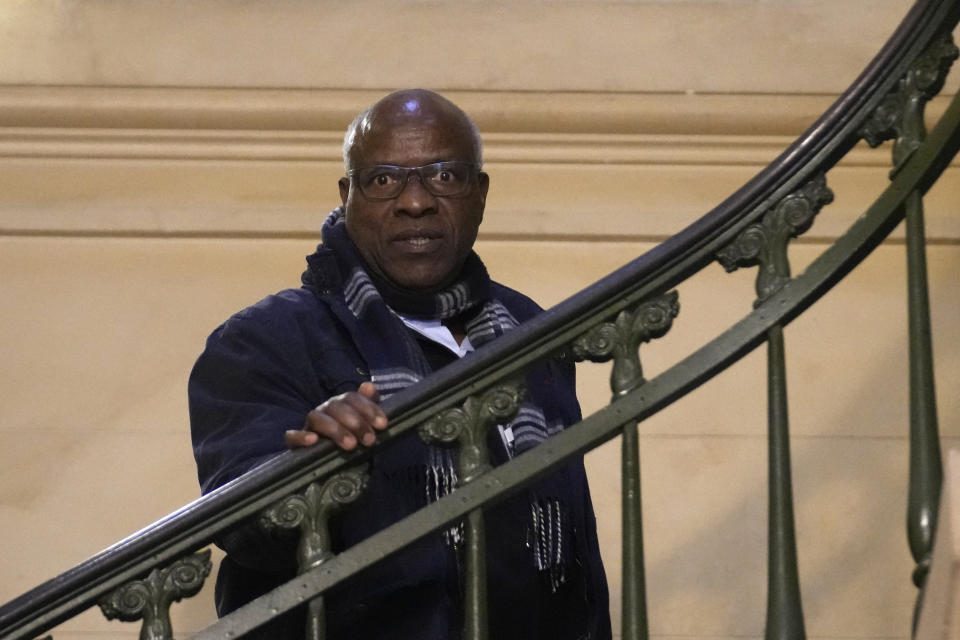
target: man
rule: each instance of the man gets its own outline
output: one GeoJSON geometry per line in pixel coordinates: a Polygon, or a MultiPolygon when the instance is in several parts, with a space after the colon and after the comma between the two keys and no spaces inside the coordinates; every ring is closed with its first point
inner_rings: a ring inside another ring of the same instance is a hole
{"type": "MultiPolygon", "coordinates": [[[[419,89],[392,93],[361,113],[348,129],[344,144],[346,176],[338,181],[342,204],[324,223],[320,248],[308,260],[302,288],[283,291],[235,315],[212,334],[190,377],[190,401],[194,448],[202,490],[211,491],[288,447],[310,446],[325,438],[346,450],[372,445],[388,422],[378,403],[381,397],[403,388],[535,315],[540,309],[527,298],[492,281],[472,249],[483,214],[490,178],[481,170],[481,143],[476,127],[460,109],[440,95],[419,89]]],[[[491,639],[609,639],[606,586],[582,461],[578,459],[486,511],[491,639]]],[[[326,598],[329,638],[458,638],[462,627],[460,527],[425,538],[332,591],[326,598]]],[[[334,522],[337,549],[350,546],[456,488],[455,457],[449,447],[426,444],[412,433],[373,455],[367,490],[334,522]]],[[[527,450],[579,418],[571,365],[549,360],[527,374],[527,399],[515,420],[490,436],[495,465],[527,450]]],[[[221,616],[296,575],[293,549],[257,540],[248,527],[221,541],[227,552],[217,580],[217,608],[221,616]]],[[[302,617],[285,616],[259,637],[302,637],[302,617]]]]}

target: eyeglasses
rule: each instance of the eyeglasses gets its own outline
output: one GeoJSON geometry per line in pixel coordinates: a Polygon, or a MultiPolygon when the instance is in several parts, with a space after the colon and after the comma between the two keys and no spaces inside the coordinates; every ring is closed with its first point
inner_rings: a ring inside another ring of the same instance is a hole
{"type": "Polygon", "coordinates": [[[434,196],[447,197],[462,195],[469,190],[478,168],[474,163],[463,161],[445,161],[414,167],[405,167],[390,165],[379,165],[348,171],[347,176],[355,181],[364,195],[371,199],[392,199],[398,197],[404,189],[411,174],[416,174],[424,188],[434,196]]]}

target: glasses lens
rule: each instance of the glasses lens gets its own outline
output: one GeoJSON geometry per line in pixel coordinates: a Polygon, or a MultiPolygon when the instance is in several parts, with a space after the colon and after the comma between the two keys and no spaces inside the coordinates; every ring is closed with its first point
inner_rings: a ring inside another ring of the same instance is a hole
{"type": "Polygon", "coordinates": [[[455,161],[436,163],[422,167],[420,171],[425,187],[435,195],[440,196],[450,196],[457,195],[467,190],[470,184],[473,168],[471,163],[455,161]]]}
{"type": "Polygon", "coordinates": [[[359,170],[354,174],[363,193],[372,198],[392,198],[399,194],[403,187],[405,174],[404,168],[385,165],[379,165],[359,170]]]}

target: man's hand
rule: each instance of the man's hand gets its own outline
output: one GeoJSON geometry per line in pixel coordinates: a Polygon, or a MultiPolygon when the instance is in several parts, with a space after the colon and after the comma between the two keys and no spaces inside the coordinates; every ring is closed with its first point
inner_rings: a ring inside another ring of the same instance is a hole
{"type": "Polygon", "coordinates": [[[387,426],[387,419],[379,404],[379,395],[374,385],[370,382],[363,382],[356,392],[349,392],[330,398],[307,414],[303,430],[288,430],[285,435],[286,444],[290,449],[313,445],[322,437],[331,440],[343,450],[353,450],[359,442],[367,447],[376,441],[376,431],[383,431],[387,426]]]}

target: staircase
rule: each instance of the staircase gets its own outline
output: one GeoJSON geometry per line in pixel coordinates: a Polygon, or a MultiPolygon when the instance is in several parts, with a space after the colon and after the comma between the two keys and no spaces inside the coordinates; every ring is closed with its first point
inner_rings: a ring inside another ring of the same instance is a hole
{"type": "MultiPolygon", "coordinates": [[[[484,584],[476,569],[482,560],[482,506],[519,487],[573,455],[582,454],[622,435],[623,575],[621,638],[641,639],[649,636],[645,589],[638,424],[674,403],[761,346],[767,354],[769,504],[766,638],[773,640],[805,637],[796,543],[784,329],[853,270],[904,220],[906,235],[909,328],[910,416],[909,547],[917,567],[913,577],[921,602],[930,564],[943,474],[935,404],[923,213],[924,197],[960,148],[960,101],[955,99],[928,133],[923,108],[940,90],[958,51],[950,35],[960,17],[960,5],[954,0],[919,0],[890,40],[848,90],[799,138],[768,166],[709,213],[653,249],[471,357],[384,401],[392,425],[383,446],[438,416],[447,417],[468,402],[509,412],[519,391],[514,380],[530,364],[545,356],[610,363],[612,402],[544,444],[505,464],[476,476],[451,495],[302,574],[298,578],[196,634],[195,638],[235,638],[295,606],[319,606],[323,592],[396,550],[451,523],[466,520],[468,583],[475,585],[464,605],[469,621],[464,638],[483,638],[484,584]],[[755,300],[734,323],[655,375],[645,374],[640,357],[641,344],[669,340],[672,325],[683,320],[684,292],[691,279],[715,262],[729,272],[750,270],[755,300]],[[892,140],[890,184],[836,242],[802,269],[792,268],[787,248],[829,213],[832,200],[843,196],[831,189],[830,170],[861,140],[874,147],[892,140]]],[[[356,479],[367,453],[344,454],[323,445],[283,454],[228,485],[193,502],[67,572],[0,607],[0,640],[37,638],[69,618],[98,604],[107,616],[144,621],[144,638],[172,638],[167,608],[171,601],[196,594],[211,570],[207,546],[225,530],[299,494],[349,495],[363,484],[356,479]],[[135,591],[150,592],[153,603],[130,608],[124,596],[135,591]]],[[[464,430],[484,425],[458,425],[464,430]]]]}

